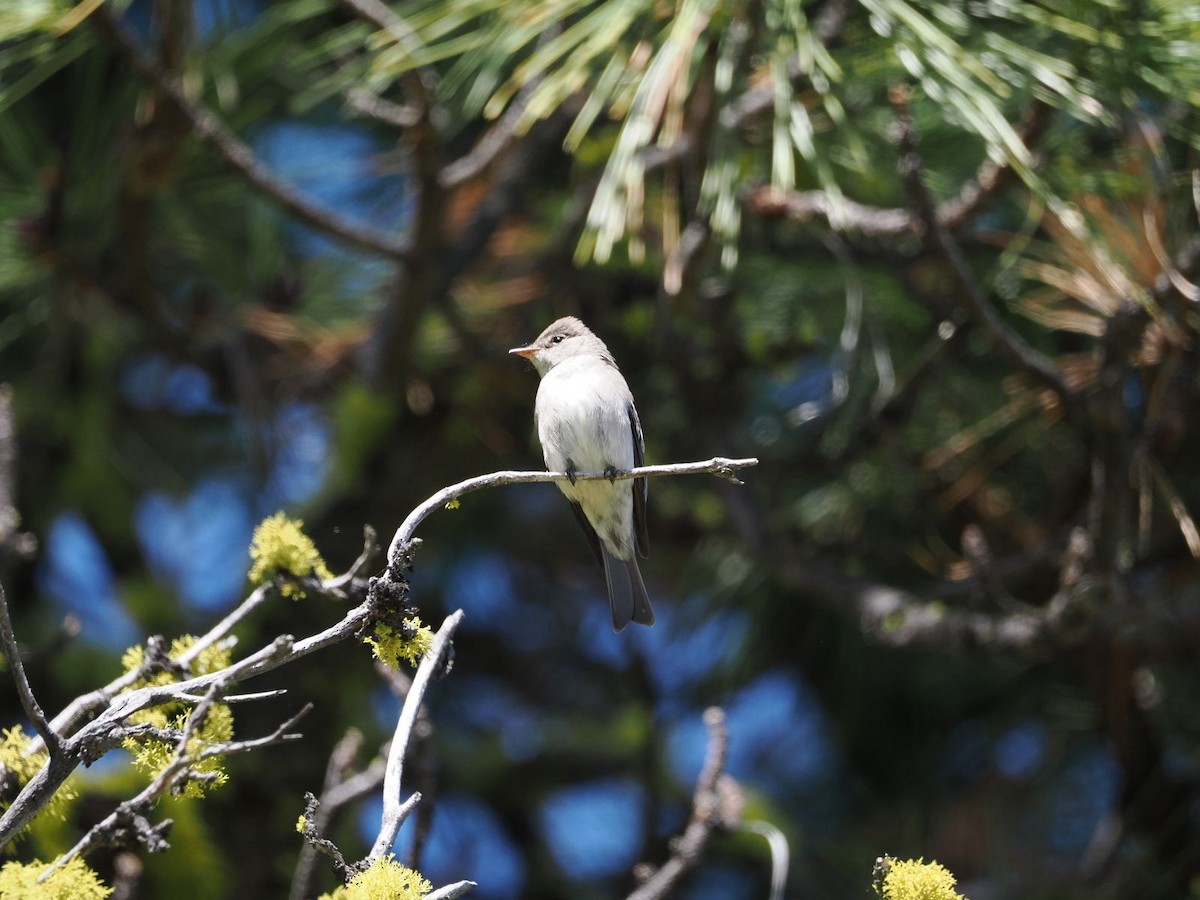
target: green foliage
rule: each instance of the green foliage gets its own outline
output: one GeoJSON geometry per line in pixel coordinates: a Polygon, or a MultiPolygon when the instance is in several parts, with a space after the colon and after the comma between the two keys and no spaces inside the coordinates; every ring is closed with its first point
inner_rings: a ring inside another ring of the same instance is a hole
{"type": "MultiPolygon", "coordinates": [[[[294,520],[280,512],[260,522],[253,534],[249,553],[253,563],[247,576],[252,583],[261,584],[277,575],[286,573],[299,577],[312,576],[319,579],[329,579],[332,575],[313,542],[302,530],[303,522],[294,520]]],[[[282,593],[294,599],[304,598],[306,592],[295,582],[287,582],[282,587],[282,593]]]]}
{"type": "Polygon", "coordinates": [[[414,667],[418,664],[420,660],[432,648],[433,633],[431,628],[422,624],[418,617],[408,617],[403,620],[403,625],[398,628],[386,623],[378,623],[374,626],[373,635],[364,638],[364,643],[371,645],[375,657],[391,668],[400,669],[402,661],[414,667]]]}
{"type": "Polygon", "coordinates": [[[321,900],[419,900],[432,890],[432,884],[419,873],[397,862],[390,855],[377,861],[364,871],[356,875],[345,885],[328,894],[322,896],[321,900]]]}
{"type": "Polygon", "coordinates": [[[49,30],[58,24],[71,5],[63,0],[8,0],[0,9],[0,41],[6,41],[33,31],[49,30]]]}
{"type": "Polygon", "coordinates": [[[7,862],[0,869],[0,898],[7,900],[104,900],[112,894],[112,889],[105,886],[97,875],[79,857],[75,857],[43,881],[38,880],[50,864],[37,862],[31,863],[7,862]]]}

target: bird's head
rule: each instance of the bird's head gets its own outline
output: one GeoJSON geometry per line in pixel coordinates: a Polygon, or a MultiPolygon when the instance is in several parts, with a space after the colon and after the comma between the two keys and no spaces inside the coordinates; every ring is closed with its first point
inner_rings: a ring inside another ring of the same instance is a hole
{"type": "Polygon", "coordinates": [[[545,376],[553,367],[568,359],[583,356],[597,356],[612,364],[612,358],[605,344],[576,317],[565,317],[554,322],[543,331],[534,342],[527,346],[514,348],[508,351],[532,361],[540,376],[545,376]]]}

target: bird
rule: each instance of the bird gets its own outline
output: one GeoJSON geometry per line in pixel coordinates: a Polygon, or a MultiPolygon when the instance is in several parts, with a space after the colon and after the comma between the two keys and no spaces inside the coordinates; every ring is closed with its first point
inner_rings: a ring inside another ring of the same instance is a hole
{"type": "Polygon", "coordinates": [[[644,436],[631,392],[607,346],[579,318],[568,316],[551,323],[532,344],[508,351],[530,361],[541,378],[534,407],[537,432],[548,471],[565,472],[568,480],[557,482],[605,572],[613,629],[619,633],[631,622],[652,626],[655,618],[636,558],[648,554],[647,512],[647,478],[615,480],[616,473],[644,465],[644,436]],[[577,472],[604,472],[608,480],[576,480],[577,472]]]}

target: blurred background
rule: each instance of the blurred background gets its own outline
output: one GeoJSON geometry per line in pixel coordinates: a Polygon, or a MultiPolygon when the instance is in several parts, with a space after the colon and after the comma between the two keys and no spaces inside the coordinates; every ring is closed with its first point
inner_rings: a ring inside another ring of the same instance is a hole
{"type": "MultiPolygon", "coordinates": [[[[371,524],[386,541],[410,509],[444,486],[485,471],[542,466],[531,422],[537,375],[508,353],[562,314],[580,315],[611,347],[638,400],[650,464],[757,455],[742,488],[705,475],[650,483],[650,557],[642,566],[659,624],[612,634],[600,571],[553,485],[514,486],[473,494],[424,523],[411,594],[428,624],[461,607],[454,669],[428,695],[431,731],[410,768],[429,833],[406,826],[399,846],[435,884],[470,877],[480,898],[605,898],[629,893],[637,861],[661,861],[685,824],[706,744],[703,709],[723,706],[747,819],[768,821],[789,840],[789,897],[867,897],[877,855],[937,858],[971,898],[1176,898],[1200,895],[1200,635],[1197,305],[1200,5],[1184,0],[945,3],[932,0],[401,0],[8,0],[0,17],[0,569],[40,702],[51,712],[119,674],[120,652],[154,634],[200,633],[245,595],[251,530],[277,509],[301,518],[335,573],[351,565],[371,524]]],[[[294,823],[348,728],[362,731],[361,768],[391,732],[399,706],[363,646],[341,645],[254,682],[287,695],[237,710],[237,736],[262,735],[310,700],[303,741],[230,760],[231,782],[205,800],[165,803],[173,850],[144,860],[137,897],[286,897],[301,847],[294,823]]],[[[145,782],[115,753],[88,770],[67,822],[42,823],[16,854],[51,858],[145,782]]],[[[772,860],[760,835],[719,835],[680,898],[765,898],[772,860]]],[[[304,636],[339,619],[346,607],[312,597],[274,600],[237,631],[245,653],[283,632],[304,636]]],[[[339,815],[331,834],[350,857],[362,856],[379,827],[377,794],[339,815]]],[[[22,721],[14,690],[2,690],[3,723],[22,721]]],[[[111,854],[90,859],[109,878],[111,854]]]]}

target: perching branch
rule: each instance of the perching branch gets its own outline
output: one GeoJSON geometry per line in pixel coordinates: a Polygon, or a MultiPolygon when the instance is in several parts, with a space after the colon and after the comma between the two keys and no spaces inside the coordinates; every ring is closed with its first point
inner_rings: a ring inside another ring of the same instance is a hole
{"type": "MultiPolygon", "coordinates": [[[[178,741],[174,759],[142,793],[124,803],[59,860],[59,865],[103,842],[128,838],[161,844],[166,825],[151,826],[144,813],[148,806],[198,762],[213,756],[244,752],[297,737],[289,732],[294,718],[265,738],[216,744],[191,753],[187,747],[194,723],[217,697],[227,697],[236,685],[347,639],[360,636],[380,614],[380,605],[404,596],[407,590],[398,570],[413,549],[415,529],[434,509],[473,490],[506,484],[551,482],[568,478],[565,473],[508,471],[479,476],[441,490],[410,513],[393,538],[388,569],[366,592],[366,599],[332,625],[301,640],[285,634],[224,669],[166,684],[132,688],[143,673],[127,673],[101,689],[75,701],[57,717],[63,737],[42,716],[41,739],[49,748],[57,747],[41,770],[27,782],[0,818],[0,847],[6,846],[34,817],[81,763],[98,757],[131,733],[126,720],[137,711],[173,702],[198,703],[178,741]]],[[[364,865],[380,858],[392,846],[401,823],[420,798],[415,794],[403,803],[399,797],[403,762],[428,682],[441,667],[463,614],[460,610],[445,619],[413,680],[400,716],[385,769],[384,810],[379,835],[364,865]]],[[[757,464],[758,460],[715,457],[707,461],[643,467],[613,474],[611,481],[666,475],[712,473],[738,484],[737,470],[757,464]]],[[[258,588],[196,643],[204,648],[227,638],[231,629],[273,595],[269,587],[258,588]]],[[[370,555],[373,535],[367,534],[367,548],[346,574],[320,582],[319,589],[337,595],[360,595],[363,581],[355,576],[370,555]]],[[[442,888],[429,897],[454,898],[474,887],[469,881],[442,888]]],[[[14,664],[19,662],[9,623],[3,636],[14,664]]],[[[715,741],[723,732],[719,711],[709,715],[715,741]]],[[[705,769],[719,772],[725,754],[722,748],[705,769]]],[[[575,479],[593,480],[610,477],[603,473],[576,473],[575,479]]],[[[174,662],[184,675],[195,651],[174,662]]],[[[246,693],[245,700],[264,696],[246,693]]]]}
{"type": "MultiPolygon", "coordinates": [[[[433,495],[410,513],[395,534],[388,550],[388,562],[393,565],[411,543],[417,526],[434,511],[466,494],[482,489],[513,484],[543,483],[569,480],[567,473],[534,471],[500,471],[474,477],[445,488],[433,495]]],[[[716,457],[699,462],[646,466],[618,472],[611,479],[607,474],[597,472],[575,473],[574,480],[624,480],[634,478],[707,473],[716,475],[737,484],[741,484],[735,473],[740,469],[758,465],[758,458],[733,459],[716,457]]]]}
{"type": "Polygon", "coordinates": [[[629,895],[627,900],[660,900],[668,895],[685,875],[697,866],[713,833],[734,827],[741,816],[741,796],[736,784],[725,773],[729,737],[723,709],[711,707],[704,712],[704,720],[710,734],[705,758],[694,793],[692,813],[684,832],[672,842],[672,855],[662,866],[646,875],[642,884],[629,895]]]}

